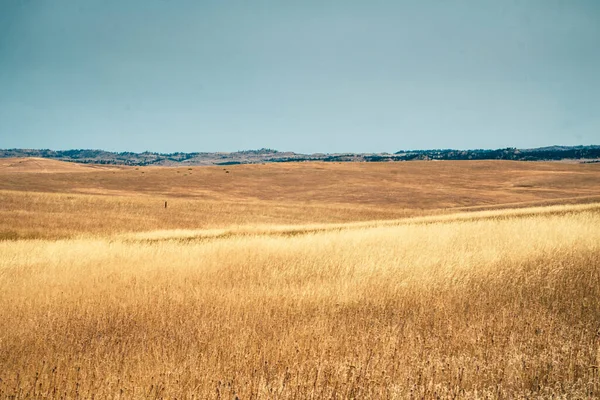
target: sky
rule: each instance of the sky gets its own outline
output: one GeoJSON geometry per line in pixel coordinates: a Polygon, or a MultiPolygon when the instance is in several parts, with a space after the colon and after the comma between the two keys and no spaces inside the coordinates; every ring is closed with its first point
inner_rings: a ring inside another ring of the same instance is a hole
{"type": "Polygon", "coordinates": [[[310,153],[361,152],[393,152],[404,149],[536,147],[551,145],[600,144],[600,0],[361,0],[273,0],[1,0],[0,5],[0,148],[99,149],[114,151],[153,151],[162,152],[231,151],[263,148],[310,153]]]}

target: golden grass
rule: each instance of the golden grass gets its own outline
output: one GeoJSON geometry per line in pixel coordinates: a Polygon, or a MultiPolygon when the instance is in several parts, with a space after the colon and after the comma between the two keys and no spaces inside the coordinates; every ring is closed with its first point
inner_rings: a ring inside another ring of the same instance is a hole
{"type": "Polygon", "coordinates": [[[4,236],[16,238],[66,238],[84,235],[109,235],[127,232],[141,232],[163,229],[224,229],[232,226],[260,224],[270,225],[275,224],[332,223],[379,219],[389,219],[418,214],[423,212],[403,209],[386,209],[355,204],[350,205],[336,204],[299,204],[282,202],[249,200],[231,201],[205,200],[182,198],[168,198],[168,209],[164,208],[165,197],[150,195],[127,196],[119,195],[89,195],[69,193],[43,193],[5,190],[0,192],[0,240],[4,236]]]}
{"type": "MultiPolygon", "coordinates": [[[[27,173],[17,173],[12,169],[0,167],[0,190],[38,192],[156,196],[160,198],[210,200],[222,202],[251,202],[255,201],[303,205],[352,205],[397,209],[418,209],[429,210],[443,208],[487,206],[510,203],[535,202],[582,196],[600,196],[600,164],[533,163],[502,161],[451,161],[445,162],[361,163],[292,163],[257,165],[236,165],[224,167],[125,167],[109,169],[95,169],[88,166],[81,168],[89,172],[38,173],[34,163],[27,173]]],[[[54,166],[57,171],[72,170],[74,164],[54,162],[64,166],[54,166]]],[[[49,165],[42,165],[47,171],[51,170],[49,165]]]]}
{"type": "Polygon", "coordinates": [[[369,228],[421,224],[433,224],[441,222],[457,222],[473,220],[494,219],[501,219],[526,216],[559,215],[569,214],[582,211],[600,211],[600,203],[591,203],[592,204],[564,205],[558,205],[542,207],[526,207],[522,208],[464,212],[445,214],[429,215],[396,219],[341,223],[289,225],[242,225],[220,229],[182,229],[135,232],[118,235],[119,239],[153,241],[176,240],[186,241],[219,238],[228,238],[234,236],[249,236],[262,235],[283,236],[298,235],[310,233],[338,231],[360,228],[369,228]]]}
{"type": "Polygon", "coordinates": [[[120,398],[124,399],[165,398],[593,398],[600,396],[600,166],[482,161],[375,164],[335,164],[313,163],[234,166],[208,168],[106,167],[83,166],[36,159],[0,161],[0,398],[120,398]]]}
{"type": "Polygon", "coordinates": [[[107,170],[116,171],[125,168],[118,166],[106,166],[90,164],[82,164],[35,157],[23,157],[19,158],[0,158],[0,174],[41,173],[46,174],[67,173],[90,172],[101,170],[107,170]]]}
{"type": "Polygon", "coordinates": [[[179,239],[202,236],[202,231],[126,235],[108,228],[105,235],[58,240],[18,240],[0,241],[0,398],[236,398],[592,398],[600,396],[600,204],[543,209],[511,210],[456,216],[441,216],[399,221],[313,227],[229,228],[227,236],[188,241],[179,239]]]}
{"type": "Polygon", "coordinates": [[[84,234],[109,235],[121,233],[184,229],[188,230],[227,229],[238,226],[327,224],[363,221],[403,219],[407,217],[489,209],[540,206],[556,204],[600,202],[600,164],[574,164],[489,161],[385,163],[303,163],[176,168],[154,167],[108,167],[86,166],[49,160],[31,160],[13,159],[0,162],[0,238],[69,238],[84,234]]]}

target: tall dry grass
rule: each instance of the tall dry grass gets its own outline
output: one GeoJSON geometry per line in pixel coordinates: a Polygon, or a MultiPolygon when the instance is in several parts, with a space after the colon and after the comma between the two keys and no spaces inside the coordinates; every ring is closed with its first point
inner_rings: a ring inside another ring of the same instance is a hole
{"type": "Polygon", "coordinates": [[[240,165],[212,167],[114,167],[83,165],[43,159],[5,159],[0,164],[0,238],[67,238],[90,233],[102,235],[129,232],[143,232],[161,229],[221,229],[236,225],[311,224],[385,220],[449,212],[570,203],[600,202],[600,164],[576,164],[502,161],[498,160],[433,162],[421,161],[402,163],[272,163],[264,165],[240,165]],[[164,210],[165,200],[170,206],[164,210]]]}
{"type": "Polygon", "coordinates": [[[37,238],[42,239],[71,238],[83,235],[108,235],[127,232],[142,232],[160,229],[181,229],[216,228],[221,229],[239,225],[258,224],[270,225],[277,224],[334,223],[396,218],[423,214],[418,211],[399,208],[389,209],[358,204],[297,203],[291,202],[244,200],[235,201],[180,198],[161,195],[96,195],[72,193],[41,193],[22,191],[0,190],[0,238],[37,238]],[[166,200],[169,208],[163,208],[166,200]]]}
{"type": "Polygon", "coordinates": [[[361,226],[284,236],[260,233],[181,242],[177,236],[152,242],[143,238],[113,236],[64,240],[21,240],[0,242],[0,398],[241,398],[591,398],[600,396],[600,215],[598,206],[585,208],[563,207],[561,212],[500,213],[479,218],[429,220],[425,223],[388,226],[361,226]]]}

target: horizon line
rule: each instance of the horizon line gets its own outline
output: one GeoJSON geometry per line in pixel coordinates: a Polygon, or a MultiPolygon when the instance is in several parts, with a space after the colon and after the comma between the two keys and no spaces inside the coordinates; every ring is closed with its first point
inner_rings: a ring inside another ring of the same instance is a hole
{"type": "Polygon", "coordinates": [[[0,151],[50,151],[55,152],[78,151],[97,151],[121,154],[125,153],[136,154],[153,154],[162,155],[185,154],[231,154],[249,152],[291,153],[299,155],[315,155],[319,154],[328,155],[339,155],[352,154],[357,155],[380,154],[394,154],[402,152],[444,151],[488,151],[511,150],[534,150],[552,148],[569,148],[592,147],[600,147],[600,144],[590,144],[568,145],[555,144],[551,145],[534,147],[517,147],[509,146],[497,148],[432,148],[410,149],[400,149],[393,152],[388,151],[370,152],[357,152],[353,151],[337,152],[314,152],[308,153],[298,152],[291,150],[279,150],[267,147],[251,149],[244,149],[232,151],[183,151],[165,152],[146,150],[142,151],[118,150],[108,150],[100,148],[66,148],[62,149],[14,147],[12,148],[0,148],[0,151]]]}

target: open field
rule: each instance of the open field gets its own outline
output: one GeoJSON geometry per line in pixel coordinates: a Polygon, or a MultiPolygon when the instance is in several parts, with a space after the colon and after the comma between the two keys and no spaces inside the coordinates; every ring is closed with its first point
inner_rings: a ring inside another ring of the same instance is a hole
{"type": "Polygon", "coordinates": [[[181,398],[600,398],[600,166],[500,162],[394,164],[317,164],[238,166],[216,169],[129,168],[69,171],[37,173],[32,168],[0,169],[0,279],[0,398],[181,398]]]}
{"type": "Polygon", "coordinates": [[[238,225],[339,223],[375,220],[384,220],[461,211],[600,201],[600,164],[578,164],[483,161],[380,163],[302,163],[183,168],[145,167],[97,167],[40,159],[3,159],[0,165],[0,235],[38,238],[69,237],[80,234],[108,234],[133,231],[141,232],[162,229],[196,229],[225,228],[238,225]]]}

